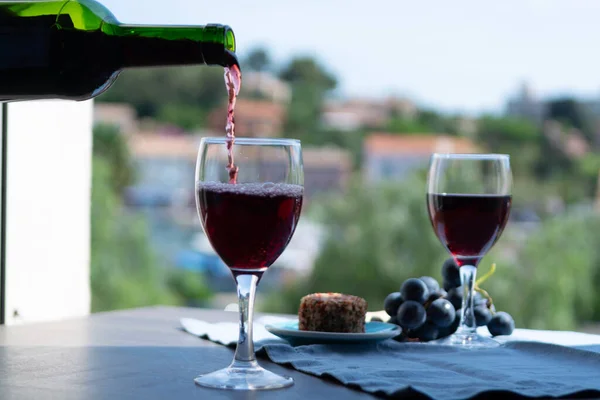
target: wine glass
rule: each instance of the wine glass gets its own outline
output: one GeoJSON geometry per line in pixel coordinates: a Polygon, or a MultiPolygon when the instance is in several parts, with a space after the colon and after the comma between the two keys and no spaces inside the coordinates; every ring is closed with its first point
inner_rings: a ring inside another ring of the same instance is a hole
{"type": "Polygon", "coordinates": [[[435,234],[452,256],[459,267],[463,294],[460,325],[455,334],[433,342],[437,344],[458,345],[469,347],[494,347],[500,345],[495,340],[477,335],[473,306],[474,287],[478,265],[483,257],[499,239],[508,221],[512,200],[511,191],[512,179],[509,156],[496,154],[434,154],[431,159],[428,180],[427,206],[429,215],[435,234]]]}
{"type": "Polygon", "coordinates": [[[239,326],[239,337],[234,359],[229,367],[195,378],[197,385],[223,389],[248,390],[275,389],[292,386],[292,378],[279,376],[259,366],[255,357],[252,334],[253,310],[256,288],[265,271],[272,265],[286,248],[293,235],[300,216],[303,199],[303,165],[300,141],[281,139],[255,139],[237,138],[233,146],[232,159],[228,159],[227,138],[203,138],[200,144],[196,170],[196,203],[202,226],[214,250],[229,268],[236,282],[240,313],[239,326]],[[237,183],[230,183],[230,173],[234,158],[238,162],[237,183]]]}

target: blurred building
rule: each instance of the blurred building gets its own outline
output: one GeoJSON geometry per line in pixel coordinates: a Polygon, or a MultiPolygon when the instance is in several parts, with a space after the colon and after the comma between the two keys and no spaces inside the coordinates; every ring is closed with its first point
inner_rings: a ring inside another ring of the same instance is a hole
{"type": "Polygon", "coordinates": [[[393,97],[389,97],[383,101],[383,106],[389,112],[391,116],[395,116],[403,118],[411,119],[417,117],[418,109],[414,102],[408,99],[404,98],[393,97]]]}
{"type": "Polygon", "coordinates": [[[104,124],[117,126],[123,133],[128,134],[136,132],[138,129],[138,124],[137,113],[132,105],[124,103],[106,103],[94,102],[94,111],[93,118],[94,124],[104,124]]]}
{"type": "Polygon", "coordinates": [[[545,111],[543,102],[536,96],[534,92],[528,84],[524,83],[517,95],[508,101],[506,108],[506,115],[511,117],[527,119],[536,124],[541,124],[543,120],[545,111]]]}
{"type": "MultiPolygon", "coordinates": [[[[136,172],[136,184],[126,191],[126,203],[131,206],[180,206],[187,207],[193,205],[195,165],[199,143],[202,136],[215,136],[212,132],[196,135],[171,135],[154,132],[141,132],[129,136],[128,141],[136,172]]],[[[318,194],[344,191],[352,172],[352,157],[349,151],[328,147],[309,148],[303,148],[305,195],[307,200],[318,194]]],[[[254,159],[249,152],[244,158],[241,173],[252,170],[264,177],[270,176],[273,181],[283,180],[287,169],[280,167],[278,159],[254,159]]]]}
{"type": "Polygon", "coordinates": [[[350,131],[359,129],[364,127],[371,128],[380,128],[385,126],[393,116],[399,116],[405,118],[412,118],[417,114],[417,109],[413,102],[405,99],[390,98],[385,100],[368,100],[354,99],[342,101],[336,100],[327,102],[324,108],[322,118],[322,122],[325,128],[343,131],[350,131]]]}
{"type": "Polygon", "coordinates": [[[153,132],[140,132],[130,136],[128,141],[131,154],[135,165],[136,179],[135,185],[127,190],[125,199],[127,204],[131,206],[168,206],[180,204],[185,205],[189,204],[189,198],[193,197],[195,165],[200,137],[195,135],[172,135],[153,132]]]}
{"type": "Polygon", "coordinates": [[[255,98],[267,100],[276,103],[288,104],[291,100],[292,95],[292,91],[289,84],[270,73],[249,71],[244,73],[243,89],[242,96],[249,96],[255,98]]]}
{"type": "Polygon", "coordinates": [[[316,195],[324,193],[339,192],[345,190],[352,172],[352,155],[346,150],[329,147],[324,147],[312,148],[308,147],[303,149],[304,170],[305,184],[305,198],[310,199],[316,195]]]}
{"type": "Polygon", "coordinates": [[[591,146],[579,129],[571,128],[565,129],[558,121],[545,121],[543,129],[543,133],[554,148],[563,152],[568,157],[574,159],[581,158],[590,152],[591,146]]]}
{"type": "Polygon", "coordinates": [[[477,134],[477,121],[475,118],[467,117],[462,116],[462,117],[457,118],[456,123],[456,128],[458,133],[463,136],[470,138],[475,138],[477,134]]]}
{"type": "Polygon", "coordinates": [[[478,151],[476,145],[469,139],[461,137],[455,137],[444,135],[395,135],[376,133],[367,137],[364,144],[364,173],[367,180],[373,182],[385,180],[402,180],[417,169],[427,167],[432,153],[474,153],[478,151]]]}
{"type": "MultiPolygon", "coordinates": [[[[278,136],[282,133],[286,115],[286,108],[283,104],[265,100],[244,99],[242,98],[237,100],[235,111],[235,122],[236,136],[243,137],[274,137],[278,136]]],[[[218,107],[210,113],[209,118],[210,129],[216,132],[223,132],[224,136],[227,114],[226,107],[218,107]]]]}

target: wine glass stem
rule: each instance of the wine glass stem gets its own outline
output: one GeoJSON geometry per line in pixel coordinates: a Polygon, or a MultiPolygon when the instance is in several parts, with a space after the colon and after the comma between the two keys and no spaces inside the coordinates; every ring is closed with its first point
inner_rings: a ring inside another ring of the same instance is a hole
{"type": "Polygon", "coordinates": [[[476,334],[476,324],[473,306],[473,299],[477,270],[476,266],[464,265],[460,268],[460,272],[463,294],[461,316],[461,320],[458,332],[464,334],[476,334]]]}
{"type": "Polygon", "coordinates": [[[246,367],[250,366],[256,362],[253,341],[253,313],[254,303],[257,285],[259,279],[257,276],[248,274],[249,275],[237,275],[236,277],[240,316],[239,329],[239,337],[232,367],[246,367]]]}

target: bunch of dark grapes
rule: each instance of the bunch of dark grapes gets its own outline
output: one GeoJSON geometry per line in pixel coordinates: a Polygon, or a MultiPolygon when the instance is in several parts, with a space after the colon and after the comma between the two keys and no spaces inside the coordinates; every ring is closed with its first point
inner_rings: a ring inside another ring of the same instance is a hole
{"type": "MultiPolygon", "coordinates": [[[[459,268],[453,259],[447,259],[442,266],[443,283],[441,287],[437,280],[431,277],[411,278],[403,282],[399,292],[390,293],[386,298],[384,304],[384,309],[390,317],[389,323],[393,323],[402,327],[402,335],[397,339],[403,341],[421,341],[425,342],[442,338],[453,334],[459,326],[461,313],[463,288],[461,286],[459,268]]],[[[511,335],[514,329],[514,321],[508,313],[502,312],[496,312],[492,299],[487,292],[478,288],[474,298],[474,313],[477,326],[487,326],[492,336],[503,335],[511,335]]]]}

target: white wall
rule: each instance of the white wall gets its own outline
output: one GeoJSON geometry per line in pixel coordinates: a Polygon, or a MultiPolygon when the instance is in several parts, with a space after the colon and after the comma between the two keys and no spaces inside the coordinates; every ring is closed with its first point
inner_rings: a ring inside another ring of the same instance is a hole
{"type": "Polygon", "coordinates": [[[90,216],[93,101],[82,102],[46,101],[11,103],[8,107],[7,245],[6,264],[6,324],[25,323],[87,315],[90,309],[90,216]],[[18,317],[13,316],[16,310],[18,317]]]}

